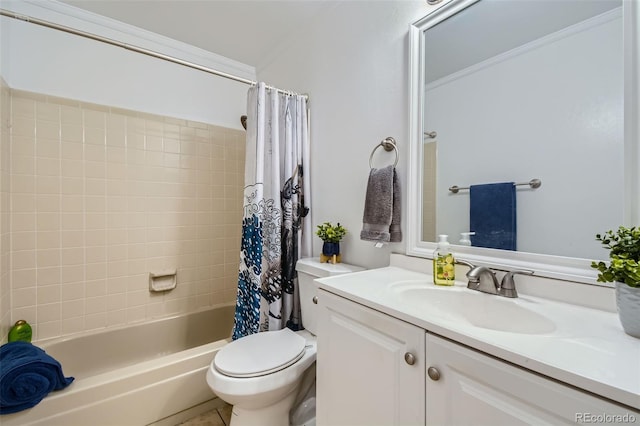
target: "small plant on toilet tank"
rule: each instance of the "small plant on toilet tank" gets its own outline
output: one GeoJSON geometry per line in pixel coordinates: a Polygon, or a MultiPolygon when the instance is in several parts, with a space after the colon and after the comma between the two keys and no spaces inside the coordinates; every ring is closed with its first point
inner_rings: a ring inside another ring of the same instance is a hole
{"type": "Polygon", "coordinates": [[[340,252],[340,248],[339,244],[343,237],[347,231],[339,222],[334,226],[329,221],[317,226],[316,235],[322,239],[323,243],[321,258],[321,262],[324,263],[328,261],[332,263],[341,263],[340,252]]]}

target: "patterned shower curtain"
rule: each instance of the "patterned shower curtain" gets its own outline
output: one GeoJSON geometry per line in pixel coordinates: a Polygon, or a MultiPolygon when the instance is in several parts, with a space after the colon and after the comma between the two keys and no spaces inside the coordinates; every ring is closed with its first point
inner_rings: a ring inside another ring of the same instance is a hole
{"type": "Polygon", "coordinates": [[[245,178],[242,233],[237,299],[233,340],[261,331],[277,330],[287,327],[296,330],[300,328],[300,312],[297,277],[295,265],[298,258],[311,256],[312,232],[309,215],[310,187],[307,171],[309,160],[309,143],[306,99],[301,95],[282,94],[259,83],[248,91],[245,178]]]}

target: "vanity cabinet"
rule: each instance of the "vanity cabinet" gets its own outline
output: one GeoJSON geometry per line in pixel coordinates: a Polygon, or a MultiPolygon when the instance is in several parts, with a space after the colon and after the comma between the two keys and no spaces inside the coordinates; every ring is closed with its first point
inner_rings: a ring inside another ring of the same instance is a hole
{"type": "Polygon", "coordinates": [[[426,363],[428,371],[426,382],[426,425],[433,425],[540,425],[547,424],[552,425],[590,423],[612,423],[612,421],[595,421],[597,416],[635,415],[620,406],[469,348],[432,334],[426,334],[426,363]]]}
{"type": "Polygon", "coordinates": [[[424,329],[321,289],[319,293],[317,375],[317,426],[396,425],[543,425],[611,423],[618,419],[640,419],[640,413],[527,370],[458,343],[430,333],[424,329]]]}
{"type": "Polygon", "coordinates": [[[318,297],[319,313],[317,335],[317,424],[321,426],[338,425],[362,426],[425,425],[425,366],[424,361],[425,333],[423,329],[381,313],[328,292],[320,290],[318,297]]]}

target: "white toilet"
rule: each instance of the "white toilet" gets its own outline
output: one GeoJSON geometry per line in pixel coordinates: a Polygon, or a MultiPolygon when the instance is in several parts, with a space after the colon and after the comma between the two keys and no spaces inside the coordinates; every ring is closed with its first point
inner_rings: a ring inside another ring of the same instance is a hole
{"type": "Polygon", "coordinates": [[[209,366],[206,377],[208,385],[220,398],[233,406],[231,426],[260,425],[258,426],[280,426],[289,425],[289,413],[301,391],[305,391],[303,384],[311,385],[315,376],[316,344],[316,313],[317,307],[315,299],[318,287],[313,279],[358,271],[364,269],[353,265],[321,263],[316,258],[305,258],[298,261],[296,266],[300,291],[302,323],[306,330],[294,332],[289,329],[259,333],[241,338],[228,344],[219,351],[209,366]]]}

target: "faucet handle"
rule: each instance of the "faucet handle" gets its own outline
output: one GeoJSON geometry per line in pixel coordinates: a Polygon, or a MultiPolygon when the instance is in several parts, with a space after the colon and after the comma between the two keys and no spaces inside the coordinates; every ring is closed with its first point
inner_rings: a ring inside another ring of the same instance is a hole
{"type": "Polygon", "coordinates": [[[515,270],[509,272],[503,277],[500,288],[499,294],[502,296],[512,298],[518,298],[514,278],[513,276],[517,274],[526,275],[533,275],[535,271],[527,270],[515,270]]]}

